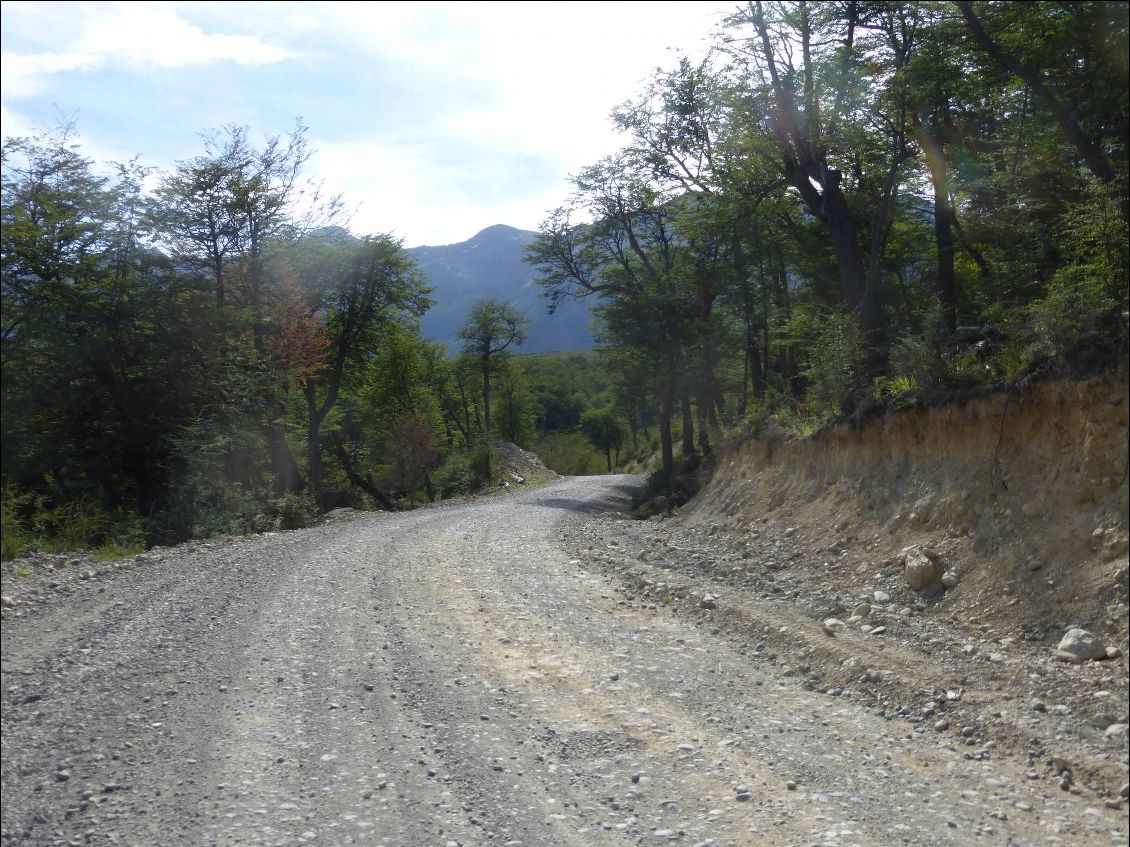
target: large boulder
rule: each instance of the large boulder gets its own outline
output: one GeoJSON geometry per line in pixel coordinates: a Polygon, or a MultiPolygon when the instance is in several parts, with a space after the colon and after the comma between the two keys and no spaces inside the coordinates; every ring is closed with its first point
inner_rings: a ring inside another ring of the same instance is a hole
{"type": "Polygon", "coordinates": [[[1104,643],[1086,630],[1079,628],[1073,628],[1066,633],[1059,643],[1056,652],[1056,658],[1061,661],[1076,663],[1081,663],[1089,660],[1106,658],[1106,647],[1104,643]]]}
{"type": "Polygon", "coordinates": [[[904,578],[908,586],[917,591],[926,589],[938,583],[940,575],[937,565],[920,548],[912,548],[906,551],[904,561],[904,578]]]}

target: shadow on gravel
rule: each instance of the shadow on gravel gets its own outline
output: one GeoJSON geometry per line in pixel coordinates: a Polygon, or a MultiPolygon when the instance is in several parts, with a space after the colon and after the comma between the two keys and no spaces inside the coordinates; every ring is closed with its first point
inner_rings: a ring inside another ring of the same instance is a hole
{"type": "Polygon", "coordinates": [[[609,495],[600,499],[584,500],[562,497],[553,497],[539,498],[535,504],[548,508],[567,510],[587,514],[627,513],[631,509],[633,495],[637,492],[638,486],[627,484],[621,484],[607,489],[609,495]]]}

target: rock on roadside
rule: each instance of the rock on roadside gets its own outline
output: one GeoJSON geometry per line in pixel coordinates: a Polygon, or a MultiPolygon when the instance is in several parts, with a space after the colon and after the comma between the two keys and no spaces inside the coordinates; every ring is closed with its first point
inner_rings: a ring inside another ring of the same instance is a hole
{"type": "Polygon", "coordinates": [[[1088,631],[1080,628],[1073,628],[1066,633],[1059,643],[1055,655],[1058,660],[1073,663],[1081,663],[1088,660],[1106,658],[1106,648],[1105,644],[1088,631]]]}

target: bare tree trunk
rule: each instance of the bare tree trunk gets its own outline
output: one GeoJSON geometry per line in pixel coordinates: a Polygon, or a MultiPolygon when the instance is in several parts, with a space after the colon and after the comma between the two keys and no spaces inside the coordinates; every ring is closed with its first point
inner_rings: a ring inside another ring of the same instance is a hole
{"type": "Polygon", "coordinates": [[[662,466],[665,485],[670,491],[674,470],[672,425],[671,424],[673,415],[673,391],[669,384],[660,389],[658,416],[658,425],[660,434],[662,466]]]}
{"type": "Polygon", "coordinates": [[[483,379],[484,424],[485,424],[486,437],[489,439],[492,428],[491,410],[490,401],[490,362],[489,358],[484,357],[482,361],[483,379]]]}
{"type": "Polygon", "coordinates": [[[307,449],[309,484],[309,489],[320,512],[324,511],[324,500],[322,488],[322,466],[320,450],[320,428],[323,417],[319,412],[317,401],[317,382],[313,379],[308,379],[302,388],[307,404],[307,449]]]}
{"type": "Polygon", "coordinates": [[[680,397],[680,402],[682,422],[682,448],[684,456],[689,457],[695,454],[694,441],[694,425],[689,390],[683,387],[680,397]]]}
{"type": "Polygon", "coordinates": [[[937,289],[946,328],[951,335],[955,332],[957,324],[957,295],[954,262],[954,241],[953,232],[955,213],[949,194],[949,183],[942,141],[935,125],[923,126],[922,137],[934,195],[934,228],[938,262],[937,289]]]}

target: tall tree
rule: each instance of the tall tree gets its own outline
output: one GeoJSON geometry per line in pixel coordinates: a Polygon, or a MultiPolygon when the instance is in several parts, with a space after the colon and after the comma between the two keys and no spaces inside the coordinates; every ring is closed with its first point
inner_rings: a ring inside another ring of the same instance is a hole
{"type": "Polygon", "coordinates": [[[516,308],[496,300],[484,300],[473,306],[464,324],[458,332],[458,336],[464,343],[464,352],[475,359],[481,372],[484,425],[488,438],[493,429],[491,406],[491,376],[495,358],[513,346],[519,346],[526,341],[528,320],[516,308]]]}
{"type": "Polygon", "coordinates": [[[322,316],[328,342],[324,368],[305,375],[302,387],[307,409],[307,453],[309,486],[319,505],[323,504],[322,473],[322,425],[338,401],[347,369],[361,362],[397,324],[419,318],[430,304],[424,282],[402,249],[400,242],[387,235],[377,235],[357,241],[337,239],[309,239],[297,249],[298,272],[304,283],[312,312],[322,316]]]}

